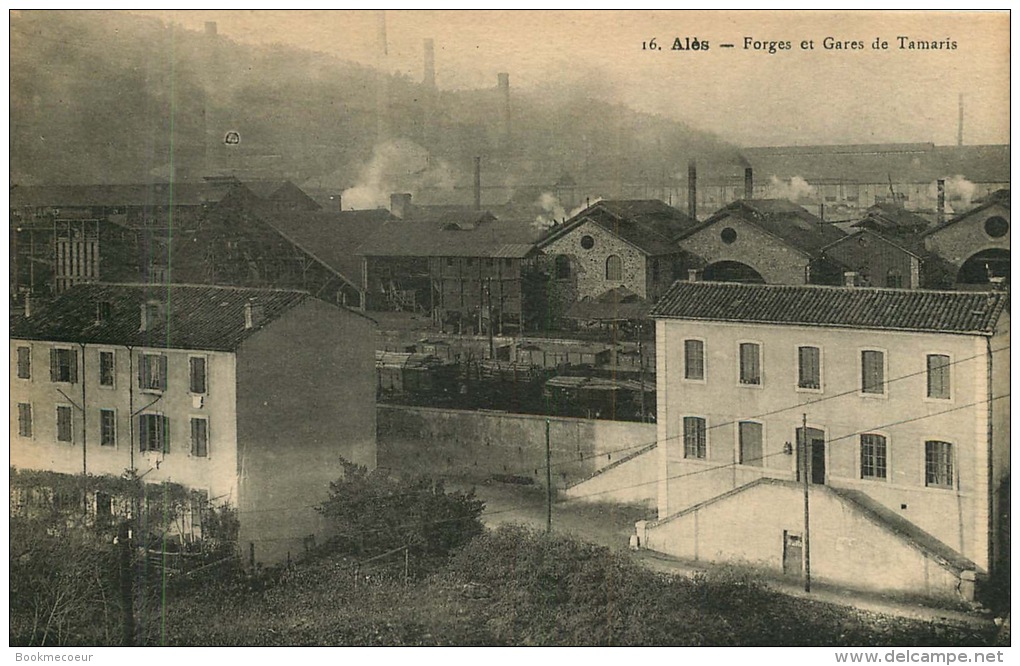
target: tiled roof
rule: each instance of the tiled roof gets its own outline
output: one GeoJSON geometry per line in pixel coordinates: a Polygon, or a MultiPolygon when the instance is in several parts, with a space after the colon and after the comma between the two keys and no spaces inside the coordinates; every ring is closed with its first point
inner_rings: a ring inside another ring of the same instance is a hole
{"type": "Polygon", "coordinates": [[[596,224],[634,246],[646,254],[653,256],[678,253],[681,249],[674,243],[675,239],[696,226],[695,222],[680,211],[659,200],[605,200],[593,204],[560,226],[554,228],[538,243],[541,247],[568,234],[585,222],[596,224]]]}
{"type": "Polygon", "coordinates": [[[652,309],[651,317],[784,325],[793,325],[986,335],[992,334],[999,316],[1008,301],[1008,292],[962,292],[785,285],[761,285],[707,282],[676,282],[652,309]]]}
{"type": "Polygon", "coordinates": [[[738,200],[721,209],[685,235],[686,237],[713,225],[729,216],[735,216],[757,226],[772,235],[810,256],[817,256],[822,248],[837,241],[845,236],[843,231],[831,224],[826,223],[799,205],[783,199],[758,199],[754,200],[738,200]]]}
{"type": "Polygon", "coordinates": [[[245,303],[261,306],[263,322],[272,321],[311,296],[305,292],[196,285],[120,285],[99,283],[79,286],[65,292],[45,305],[36,308],[31,317],[12,324],[11,338],[21,339],[215,351],[232,351],[259,328],[245,329],[245,303]],[[161,310],[158,323],[147,326],[147,331],[140,331],[142,304],[156,302],[161,310]],[[109,318],[98,322],[100,302],[110,303],[109,318]]]}

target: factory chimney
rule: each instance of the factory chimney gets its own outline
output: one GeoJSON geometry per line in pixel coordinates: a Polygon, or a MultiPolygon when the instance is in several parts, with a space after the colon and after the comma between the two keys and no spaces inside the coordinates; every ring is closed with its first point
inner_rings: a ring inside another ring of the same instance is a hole
{"type": "Polygon", "coordinates": [[[481,210],[481,157],[477,155],[474,159],[474,208],[477,212],[481,210]]]}
{"type": "Polygon", "coordinates": [[[509,73],[502,72],[497,74],[498,82],[498,88],[500,108],[500,138],[504,146],[509,146],[511,135],[511,117],[510,94],[509,73]]]}
{"type": "Polygon", "coordinates": [[[964,97],[963,93],[960,93],[958,103],[958,138],[957,136],[958,146],[962,146],[963,144],[964,111],[964,97]]]}
{"type": "Polygon", "coordinates": [[[697,221],[697,174],[695,161],[691,160],[688,164],[688,216],[693,220],[697,221]]]}
{"type": "Polygon", "coordinates": [[[435,59],[434,40],[431,38],[426,38],[423,43],[424,47],[424,63],[423,82],[424,86],[430,89],[435,87],[435,59]]]}
{"type": "Polygon", "coordinates": [[[749,200],[753,199],[753,170],[750,166],[744,169],[744,199],[749,200]]]}
{"type": "Polygon", "coordinates": [[[945,179],[937,179],[937,207],[936,224],[940,225],[944,222],[945,216],[945,179]]]}

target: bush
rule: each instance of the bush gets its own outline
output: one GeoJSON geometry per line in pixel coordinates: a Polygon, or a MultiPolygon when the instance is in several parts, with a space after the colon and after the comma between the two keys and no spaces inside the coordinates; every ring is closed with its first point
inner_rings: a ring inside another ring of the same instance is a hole
{"type": "Polygon", "coordinates": [[[484,502],[475,498],[474,492],[446,492],[442,483],[423,476],[399,479],[379,470],[370,471],[365,467],[342,461],[345,476],[330,484],[330,496],[319,508],[320,513],[330,520],[337,533],[330,543],[330,548],[360,556],[369,556],[404,547],[417,557],[444,557],[482,532],[484,528],[481,519],[484,502]]]}

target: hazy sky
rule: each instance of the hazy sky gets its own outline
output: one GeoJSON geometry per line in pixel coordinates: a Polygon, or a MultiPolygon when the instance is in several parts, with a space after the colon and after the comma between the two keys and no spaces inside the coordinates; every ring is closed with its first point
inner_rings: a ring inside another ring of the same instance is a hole
{"type": "MultiPolygon", "coordinates": [[[[495,86],[496,72],[509,71],[511,87],[554,93],[558,82],[583,83],[636,109],[673,117],[742,145],[895,142],[956,143],[959,93],[965,94],[965,144],[1009,143],[1009,17],[1008,13],[912,12],[542,12],[386,11],[388,53],[384,67],[421,79],[423,38],[435,39],[438,86],[451,89],[495,86]],[[899,37],[955,45],[955,49],[921,50],[901,49],[899,37]],[[708,50],[671,51],[676,37],[709,42],[708,50]],[[864,49],[824,49],[824,38],[863,43],[864,49]],[[768,42],[788,42],[792,49],[768,53],[768,42]],[[642,50],[642,43],[655,36],[662,51],[642,50]],[[744,49],[745,38],[765,43],[764,50],[744,49]],[[875,38],[888,42],[888,50],[872,50],[875,38]],[[804,40],[814,40],[814,50],[801,49],[804,40]]],[[[379,65],[378,12],[289,11],[173,11],[139,11],[198,30],[208,21],[217,21],[219,34],[238,41],[263,44],[277,42],[325,52],[366,64],[379,65]]]]}

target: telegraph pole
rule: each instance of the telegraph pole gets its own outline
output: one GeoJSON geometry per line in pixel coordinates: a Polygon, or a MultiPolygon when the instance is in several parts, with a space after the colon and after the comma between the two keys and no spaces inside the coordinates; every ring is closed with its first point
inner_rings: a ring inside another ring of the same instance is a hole
{"type": "Polygon", "coordinates": [[[551,463],[550,428],[550,420],[546,418],[545,427],[546,463],[547,499],[547,509],[546,532],[550,534],[552,523],[552,503],[553,495],[552,486],[551,463]]]}
{"type": "Polygon", "coordinates": [[[805,592],[810,592],[811,588],[810,567],[810,533],[809,510],[809,473],[810,469],[809,454],[809,442],[807,430],[807,417],[805,412],[802,416],[801,438],[803,442],[802,452],[803,464],[803,485],[804,507],[804,550],[805,592]]]}

